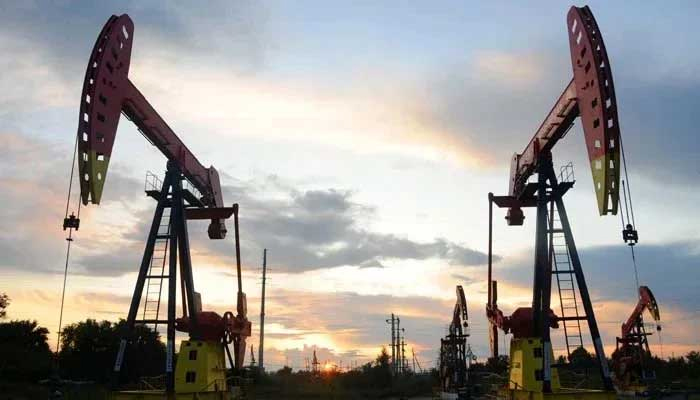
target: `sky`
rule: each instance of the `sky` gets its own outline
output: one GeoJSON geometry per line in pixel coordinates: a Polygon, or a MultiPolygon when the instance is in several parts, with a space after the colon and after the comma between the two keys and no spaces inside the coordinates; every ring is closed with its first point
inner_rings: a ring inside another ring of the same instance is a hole
{"type": "MultiPolygon", "coordinates": [[[[572,76],[565,19],[570,3],[555,1],[529,3],[399,2],[229,1],[203,7],[193,2],[0,2],[0,197],[0,221],[0,291],[10,295],[9,319],[36,319],[56,334],[65,262],[64,217],[83,75],[96,36],[109,15],[128,13],[136,25],[129,77],[200,160],[220,171],[225,203],[240,203],[243,276],[256,351],[263,247],[268,249],[265,357],[267,368],[302,367],[315,347],[321,360],[348,365],[370,361],[391,340],[386,318],[398,314],[408,342],[423,367],[433,366],[455,303],[455,285],[464,285],[470,314],[471,346],[480,359],[489,356],[486,315],[487,192],[507,193],[510,156],[522,150],[572,76]]],[[[696,49],[698,2],[643,3],[598,1],[589,3],[603,33],[613,73],[640,242],[636,249],[640,283],[650,286],[661,306],[663,332],[651,339],[653,353],[667,357],[699,348],[700,311],[696,294],[700,275],[698,157],[700,151],[694,114],[700,105],[700,53],[696,49]]],[[[155,202],[143,194],[146,171],[163,175],[166,160],[122,117],[100,206],[85,206],[71,252],[63,323],[93,318],[114,320],[125,317],[155,202]]],[[[611,353],[619,329],[637,301],[630,250],[621,242],[619,217],[599,217],[580,126],[576,125],[554,151],[555,167],[574,162],[577,181],[565,200],[606,348],[611,353]]],[[[527,209],[524,227],[507,227],[496,209],[494,233],[495,270],[501,308],[508,313],[531,302],[534,212],[527,209]]],[[[206,307],[220,312],[235,309],[235,265],[232,235],[223,241],[209,241],[204,223],[189,223],[196,286],[206,307]]],[[[78,207],[75,190],[68,210],[78,207]]]]}

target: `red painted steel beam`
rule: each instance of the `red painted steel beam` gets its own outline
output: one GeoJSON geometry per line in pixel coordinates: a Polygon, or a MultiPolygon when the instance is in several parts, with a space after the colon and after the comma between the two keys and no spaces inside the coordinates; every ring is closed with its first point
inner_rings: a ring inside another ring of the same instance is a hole
{"type": "Polygon", "coordinates": [[[523,195],[528,178],[535,173],[541,156],[550,153],[552,149],[571,127],[577,117],[581,118],[600,215],[616,214],[619,200],[620,134],[616,99],[609,61],[601,33],[589,7],[580,8],[572,6],[567,17],[567,24],[573,73],[573,78],[523,151],[514,155],[511,161],[511,173],[509,189],[509,195],[518,198],[523,195]]]}
{"type": "MultiPolygon", "coordinates": [[[[215,168],[203,166],[128,78],[134,31],[134,25],[128,15],[111,16],[97,38],[91,54],[85,75],[81,97],[78,131],[79,170],[82,202],[86,205],[90,203],[99,204],[101,199],[121,112],[133,122],[150,142],[154,145],[171,161],[175,163],[183,174],[202,195],[202,203],[209,208],[223,208],[223,202],[218,173],[215,168]]],[[[220,239],[225,236],[226,230],[223,220],[212,220],[209,230],[210,239],[220,239]]]]}

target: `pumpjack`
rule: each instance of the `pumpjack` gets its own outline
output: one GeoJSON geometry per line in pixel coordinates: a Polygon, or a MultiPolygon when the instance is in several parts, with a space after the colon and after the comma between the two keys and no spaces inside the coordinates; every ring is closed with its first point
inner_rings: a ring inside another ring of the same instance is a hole
{"type": "MultiPolygon", "coordinates": [[[[83,205],[100,203],[119,121],[122,113],[136,125],[145,138],[167,158],[167,171],[163,180],[153,175],[147,177],[146,194],[156,200],[157,204],[146,243],[123,334],[114,365],[114,381],[118,384],[123,366],[130,361],[125,359],[126,349],[139,340],[132,335],[135,324],[147,324],[158,330],[158,325],[165,325],[167,334],[164,391],[155,392],[115,391],[111,398],[120,399],[146,398],[211,399],[231,398],[233,391],[226,374],[226,355],[232,370],[238,371],[242,368],[246,350],[245,340],[251,334],[251,324],[247,317],[246,297],[242,287],[237,203],[230,207],[224,206],[218,172],[214,167],[204,167],[156,111],[128,77],[135,25],[127,14],[110,17],[97,37],[86,70],[80,102],[77,149],[81,198],[83,205]],[[210,220],[208,235],[210,239],[224,239],[227,231],[224,221],[234,215],[235,248],[238,285],[235,316],[231,311],[222,314],[203,310],[200,293],[195,291],[187,222],[191,220],[210,220]],[[176,330],[187,333],[190,338],[181,341],[179,355],[175,366],[175,348],[176,330]],[[161,303],[163,291],[167,293],[167,316],[163,317],[161,303]],[[176,316],[178,281],[180,287],[181,317],[176,316]],[[233,358],[228,346],[233,343],[233,358]]],[[[78,225],[79,221],[69,221],[68,226],[78,225]]]]}
{"type": "Polygon", "coordinates": [[[571,7],[567,16],[567,28],[573,72],[573,77],[523,151],[514,155],[511,161],[509,195],[503,196],[489,195],[488,296],[486,312],[490,325],[491,357],[498,357],[498,330],[514,334],[510,343],[509,374],[508,384],[499,391],[499,398],[522,399],[570,398],[585,399],[614,399],[615,392],[588,289],[562,197],[574,186],[573,166],[569,164],[562,168],[559,175],[555,174],[552,159],[552,149],[569,131],[577,117],[581,119],[593,180],[600,215],[617,214],[619,199],[620,161],[621,144],[616,99],[610,63],[600,30],[589,7],[571,7]],[[497,284],[492,274],[493,205],[509,209],[505,218],[509,225],[522,225],[524,221],[523,207],[536,207],[536,228],[532,306],[517,309],[508,317],[497,306],[497,284]],[[589,330],[603,387],[599,390],[582,390],[561,387],[550,335],[550,329],[562,328],[567,353],[584,346],[582,330],[586,324],[589,330]],[[557,281],[560,315],[555,314],[551,307],[553,278],[557,281]],[[529,179],[536,174],[536,182],[529,179]]]}
{"type": "Polygon", "coordinates": [[[468,370],[468,364],[475,359],[467,342],[469,335],[468,312],[466,298],[462,286],[458,285],[456,288],[457,300],[454,308],[452,321],[450,322],[448,333],[445,338],[441,338],[440,359],[439,369],[442,393],[441,397],[445,399],[466,399],[470,397],[468,370]]]}
{"type": "Polygon", "coordinates": [[[651,358],[651,352],[649,348],[648,338],[652,333],[646,331],[643,319],[643,314],[646,309],[656,323],[656,330],[661,332],[659,307],[653,294],[647,286],[639,286],[639,299],[633,311],[626,322],[622,324],[621,335],[616,338],[616,349],[612,356],[612,363],[614,375],[614,383],[620,394],[636,396],[648,396],[650,392],[650,386],[655,378],[655,371],[649,368],[648,362],[651,358]]]}

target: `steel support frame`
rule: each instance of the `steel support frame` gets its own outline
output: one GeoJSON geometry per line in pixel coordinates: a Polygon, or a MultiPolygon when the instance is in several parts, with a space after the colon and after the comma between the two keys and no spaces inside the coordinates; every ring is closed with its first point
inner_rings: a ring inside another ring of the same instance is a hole
{"type": "Polygon", "coordinates": [[[113,371],[113,385],[118,385],[127,347],[132,338],[137,316],[155,245],[160,225],[165,208],[171,208],[170,219],[168,290],[166,361],[165,369],[166,383],[166,392],[170,395],[174,394],[175,379],[174,381],[175,328],[177,291],[177,272],[179,263],[183,310],[183,316],[189,317],[191,329],[190,337],[197,339],[197,315],[193,277],[186,218],[185,213],[185,204],[182,192],[182,184],[183,176],[176,163],[169,161],[167,165],[167,170],[162,186],[144,251],[127,318],[125,327],[123,331],[113,371]]]}
{"type": "Polygon", "coordinates": [[[441,339],[440,364],[440,369],[442,389],[446,391],[466,388],[468,383],[468,374],[466,350],[467,346],[467,335],[452,333],[441,339]]]}
{"type": "MultiPolygon", "coordinates": [[[[493,203],[503,203],[500,207],[511,208],[514,203],[519,207],[537,206],[532,308],[533,312],[533,336],[541,338],[543,343],[543,360],[541,376],[544,392],[551,392],[551,373],[552,361],[550,357],[551,343],[550,330],[551,288],[553,260],[550,255],[550,237],[547,218],[550,211],[550,205],[556,206],[577,284],[600,369],[601,377],[606,390],[614,390],[609,370],[588,289],[563,200],[564,189],[557,180],[551,161],[551,154],[544,154],[538,165],[537,193],[534,199],[518,199],[511,197],[498,197],[489,192],[488,291],[488,308],[496,308],[496,283],[493,279],[492,268],[493,214],[493,203]]],[[[490,328],[492,357],[498,357],[497,328],[493,323],[490,328]]]]}

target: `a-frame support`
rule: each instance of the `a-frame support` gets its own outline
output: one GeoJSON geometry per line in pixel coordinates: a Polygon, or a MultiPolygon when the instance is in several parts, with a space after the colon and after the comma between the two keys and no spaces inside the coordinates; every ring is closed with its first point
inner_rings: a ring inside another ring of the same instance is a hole
{"type": "Polygon", "coordinates": [[[189,317],[191,338],[197,339],[197,302],[194,286],[185,209],[185,199],[182,185],[183,175],[175,163],[168,161],[167,170],[160,192],[155,191],[153,195],[158,200],[142,259],[124,330],[114,366],[115,383],[118,383],[121,370],[125,360],[125,353],[133,334],[136,323],[153,324],[167,324],[166,363],[165,368],[166,384],[166,393],[174,394],[174,378],[175,330],[177,287],[177,273],[179,265],[184,317],[189,317]],[[168,304],[166,320],[152,319],[137,320],[138,313],[146,280],[150,278],[149,272],[157,240],[169,240],[168,275],[160,277],[168,280],[168,304]],[[169,228],[166,234],[160,232],[165,208],[170,208],[169,228]]]}
{"type": "MultiPolygon", "coordinates": [[[[529,183],[523,198],[515,198],[511,196],[497,196],[489,195],[489,202],[503,208],[537,207],[532,307],[533,327],[532,336],[541,338],[543,344],[542,371],[536,375],[543,381],[543,392],[551,392],[552,368],[550,328],[552,277],[554,261],[550,253],[551,232],[548,222],[548,214],[551,210],[549,205],[555,205],[571,261],[571,269],[574,274],[585,316],[567,317],[563,315],[557,317],[558,321],[578,319],[587,321],[600,370],[601,376],[605,389],[613,390],[612,382],[593,308],[563,199],[563,195],[573,186],[573,182],[558,182],[552,165],[551,154],[543,154],[539,162],[537,171],[538,175],[537,183],[529,183]]],[[[489,306],[496,310],[495,297],[495,282],[491,277],[491,264],[489,261],[489,306]]],[[[492,249],[492,207],[489,203],[489,257],[492,249]]],[[[497,340],[496,332],[491,332],[492,336],[497,340]]],[[[498,356],[497,349],[492,356],[498,356]]]]}

